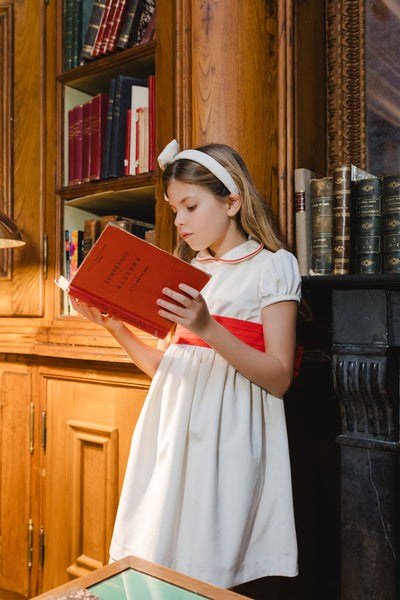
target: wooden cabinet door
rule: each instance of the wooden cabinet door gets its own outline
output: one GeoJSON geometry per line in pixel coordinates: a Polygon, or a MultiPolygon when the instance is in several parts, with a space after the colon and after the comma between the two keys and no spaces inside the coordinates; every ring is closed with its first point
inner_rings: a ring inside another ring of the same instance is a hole
{"type": "Polygon", "coordinates": [[[29,589],[31,562],[28,544],[28,530],[31,517],[31,456],[29,433],[29,418],[31,406],[32,376],[21,364],[6,363],[0,367],[0,559],[0,598],[20,600],[29,597],[29,589]]]}
{"type": "Polygon", "coordinates": [[[42,592],[66,582],[73,577],[80,576],[107,563],[109,558],[108,552],[118,503],[130,447],[132,433],[145,398],[148,386],[147,379],[143,376],[122,379],[114,376],[89,375],[77,371],[69,373],[49,372],[41,374],[42,395],[47,405],[46,484],[45,530],[46,534],[46,548],[43,575],[42,592]]]}
{"type": "Polygon", "coordinates": [[[0,111],[2,115],[0,122],[0,176],[1,182],[0,209],[13,218],[21,232],[26,245],[20,248],[0,250],[0,316],[42,316],[44,308],[43,279],[43,249],[45,229],[44,214],[45,198],[48,188],[46,181],[47,174],[46,163],[48,159],[47,151],[52,134],[51,129],[47,137],[45,125],[46,112],[51,104],[47,95],[52,88],[46,86],[49,64],[53,59],[54,53],[46,49],[45,37],[53,28],[46,26],[46,21],[53,8],[41,0],[0,0],[0,111]]]}

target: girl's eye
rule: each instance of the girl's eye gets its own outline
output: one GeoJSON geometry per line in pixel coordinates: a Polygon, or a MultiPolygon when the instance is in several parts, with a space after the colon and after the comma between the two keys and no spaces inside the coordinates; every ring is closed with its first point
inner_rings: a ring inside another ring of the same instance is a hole
{"type": "Polygon", "coordinates": [[[196,207],[196,205],[190,205],[192,206],[187,206],[187,210],[190,212],[194,211],[196,207]]]}

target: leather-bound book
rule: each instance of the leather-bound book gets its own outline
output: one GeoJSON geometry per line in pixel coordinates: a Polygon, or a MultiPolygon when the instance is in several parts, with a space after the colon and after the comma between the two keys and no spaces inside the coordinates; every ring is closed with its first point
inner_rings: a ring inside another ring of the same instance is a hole
{"type": "Polygon", "coordinates": [[[354,216],[353,227],[355,240],[354,247],[354,272],[360,274],[378,274],[382,272],[382,204],[381,179],[375,176],[374,178],[362,179],[354,183],[354,216]]]}
{"type": "Polygon", "coordinates": [[[104,146],[102,161],[101,178],[105,179],[109,178],[110,170],[111,146],[113,132],[114,114],[114,105],[116,90],[116,80],[114,77],[110,82],[108,98],[108,102],[106,122],[106,126],[104,146]]]}
{"type": "Polygon", "coordinates": [[[351,271],[351,251],[352,243],[351,239],[352,203],[352,192],[353,182],[363,178],[373,177],[372,175],[350,163],[337,165],[332,171],[333,181],[333,274],[338,275],[349,274],[351,271]]]}
{"type": "Polygon", "coordinates": [[[296,255],[298,262],[300,274],[304,276],[310,275],[311,265],[312,230],[311,223],[311,208],[310,185],[310,180],[316,177],[314,172],[305,168],[297,168],[294,172],[295,210],[295,227],[296,255]]]}
{"type": "Polygon", "coordinates": [[[131,31],[133,26],[136,21],[138,22],[138,16],[144,3],[144,0],[128,0],[128,4],[123,22],[122,22],[118,37],[117,36],[116,47],[117,48],[122,50],[127,48],[131,31]]]}
{"type": "Polygon", "coordinates": [[[93,6],[83,46],[81,52],[80,59],[83,64],[85,61],[93,59],[93,49],[95,45],[104,12],[106,8],[107,0],[94,0],[93,6]]]}
{"type": "Polygon", "coordinates": [[[90,182],[91,157],[91,153],[92,147],[91,143],[92,131],[92,100],[83,103],[83,126],[82,133],[83,137],[82,144],[82,182],[90,182]]]}
{"type": "Polygon", "coordinates": [[[100,219],[86,219],[84,222],[83,247],[83,257],[84,259],[96,241],[100,234],[100,219]]]}
{"type": "Polygon", "coordinates": [[[383,216],[383,248],[384,252],[383,263],[383,271],[386,273],[400,273],[400,175],[387,175],[382,178],[382,194],[383,216]]]}
{"type": "Polygon", "coordinates": [[[324,178],[310,179],[312,229],[312,256],[311,273],[315,275],[322,275],[331,274],[333,269],[333,177],[329,176],[324,178]]]}
{"type": "Polygon", "coordinates": [[[104,149],[107,120],[108,102],[108,94],[98,93],[92,100],[92,122],[91,145],[90,178],[91,181],[101,179],[101,172],[104,149]]]}

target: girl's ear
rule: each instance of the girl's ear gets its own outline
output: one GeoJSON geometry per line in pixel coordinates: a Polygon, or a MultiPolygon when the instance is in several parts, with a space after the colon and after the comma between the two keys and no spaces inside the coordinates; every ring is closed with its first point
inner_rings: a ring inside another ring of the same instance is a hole
{"type": "Polygon", "coordinates": [[[233,216],[237,215],[241,208],[242,203],[240,194],[234,193],[229,195],[228,200],[228,216],[233,216]]]}

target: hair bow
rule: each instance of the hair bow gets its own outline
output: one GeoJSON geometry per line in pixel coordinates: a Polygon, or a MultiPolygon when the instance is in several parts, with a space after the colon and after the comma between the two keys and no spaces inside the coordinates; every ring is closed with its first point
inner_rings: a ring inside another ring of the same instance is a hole
{"type": "Polygon", "coordinates": [[[163,171],[167,165],[174,161],[175,158],[179,152],[179,143],[174,139],[166,145],[164,149],[159,155],[157,160],[160,167],[163,171]]]}

